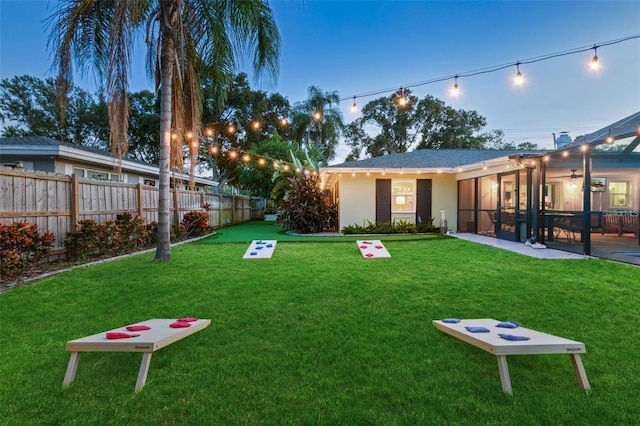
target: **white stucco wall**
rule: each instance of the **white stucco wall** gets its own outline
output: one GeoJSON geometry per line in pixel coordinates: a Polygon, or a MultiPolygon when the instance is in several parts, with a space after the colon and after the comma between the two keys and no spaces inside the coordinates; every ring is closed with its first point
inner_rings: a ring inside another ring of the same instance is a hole
{"type": "MultiPolygon", "coordinates": [[[[376,194],[376,179],[432,179],[432,215],[434,219],[434,225],[440,226],[441,211],[445,210],[449,229],[456,231],[457,217],[457,184],[455,175],[447,174],[414,174],[384,173],[373,173],[369,176],[363,173],[359,173],[354,176],[348,173],[343,173],[338,180],[340,198],[339,207],[340,227],[351,225],[366,225],[368,221],[375,222],[376,194]]],[[[415,221],[415,214],[395,214],[391,216],[396,220],[415,221]]]]}

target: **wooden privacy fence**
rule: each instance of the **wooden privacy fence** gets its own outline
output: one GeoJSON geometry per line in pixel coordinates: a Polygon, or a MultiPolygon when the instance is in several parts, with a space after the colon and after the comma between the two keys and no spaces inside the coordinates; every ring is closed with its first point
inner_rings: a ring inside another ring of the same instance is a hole
{"type": "MultiPolygon", "coordinates": [[[[53,254],[65,253],[63,241],[68,233],[73,231],[78,222],[84,220],[92,220],[99,224],[116,219],[116,215],[126,212],[141,216],[147,224],[158,220],[158,203],[159,193],[157,188],[140,184],[131,184],[103,181],[36,171],[16,170],[0,167],[0,223],[8,225],[13,222],[24,221],[37,224],[40,233],[52,232],[55,238],[53,254]]],[[[209,225],[215,227],[262,219],[264,214],[265,202],[263,198],[224,195],[185,190],[172,189],[170,202],[172,225],[181,223],[185,213],[195,210],[200,211],[204,203],[209,203],[209,225]]]]}

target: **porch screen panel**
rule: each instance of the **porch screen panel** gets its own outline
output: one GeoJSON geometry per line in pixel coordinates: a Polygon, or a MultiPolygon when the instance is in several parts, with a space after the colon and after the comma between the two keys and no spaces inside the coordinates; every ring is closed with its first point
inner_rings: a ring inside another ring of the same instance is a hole
{"type": "Polygon", "coordinates": [[[462,232],[477,233],[477,228],[475,219],[476,215],[475,209],[476,207],[476,193],[475,189],[476,179],[466,179],[458,182],[458,218],[457,229],[462,232]]]}
{"type": "Polygon", "coordinates": [[[391,179],[376,179],[376,222],[380,223],[391,222],[391,179]]]}
{"type": "Polygon", "coordinates": [[[427,222],[432,216],[432,179],[417,179],[416,198],[416,223],[418,223],[420,217],[423,222],[427,222]]]}

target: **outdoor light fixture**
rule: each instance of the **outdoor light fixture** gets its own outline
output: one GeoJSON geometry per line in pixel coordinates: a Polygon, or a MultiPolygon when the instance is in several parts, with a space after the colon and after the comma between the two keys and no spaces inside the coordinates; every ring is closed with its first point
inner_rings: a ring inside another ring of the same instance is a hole
{"type": "Polygon", "coordinates": [[[248,163],[251,159],[249,154],[244,154],[242,157],[242,161],[246,163],[248,163]]]}
{"type": "Polygon", "coordinates": [[[286,125],[287,127],[288,122],[286,118],[287,117],[283,117],[280,121],[281,126],[285,127],[286,125]]]}
{"type": "Polygon", "coordinates": [[[594,45],[593,50],[594,48],[594,55],[591,62],[591,67],[593,70],[597,70],[599,67],[599,63],[597,53],[597,45],[594,45]]]}
{"type": "Polygon", "coordinates": [[[609,128],[609,132],[607,138],[606,137],[605,141],[607,144],[612,144],[614,142],[614,138],[611,134],[611,130],[609,128]]]}
{"type": "Polygon", "coordinates": [[[260,166],[264,166],[266,163],[266,162],[265,158],[260,158],[258,159],[258,163],[260,166]]]}
{"type": "Polygon", "coordinates": [[[400,107],[404,107],[407,103],[407,100],[404,93],[404,89],[401,87],[399,91],[400,95],[398,99],[398,104],[400,107]]]}
{"type": "Polygon", "coordinates": [[[235,151],[229,151],[228,156],[229,154],[229,158],[234,159],[237,157],[237,152],[235,151]]]}
{"type": "Polygon", "coordinates": [[[216,146],[211,146],[210,149],[209,148],[211,154],[214,155],[218,153],[218,147],[216,146]]]}
{"type": "Polygon", "coordinates": [[[455,78],[454,84],[452,89],[451,91],[451,95],[453,96],[457,96],[459,93],[459,87],[457,82],[458,78],[458,75],[457,75],[453,78],[455,78]]]}
{"type": "Polygon", "coordinates": [[[316,111],[313,116],[316,121],[319,121],[322,117],[322,113],[320,111],[316,111]]]}
{"type": "Polygon", "coordinates": [[[520,62],[517,62],[516,64],[517,70],[516,75],[514,79],[515,84],[518,85],[522,85],[523,81],[523,79],[522,74],[519,69],[520,62]]]}
{"type": "Polygon", "coordinates": [[[212,137],[214,135],[214,131],[212,129],[208,128],[207,127],[206,132],[207,137],[212,137]]]}
{"type": "Polygon", "coordinates": [[[259,130],[261,126],[261,125],[260,121],[256,120],[254,120],[252,124],[254,129],[255,130],[259,130]]]}
{"type": "Polygon", "coordinates": [[[485,162],[483,162],[483,170],[487,170],[487,167],[485,162]]]}
{"type": "Polygon", "coordinates": [[[353,99],[353,103],[351,108],[351,112],[356,113],[357,111],[356,97],[354,95],[353,99]]]}
{"type": "Polygon", "coordinates": [[[235,128],[233,125],[234,124],[230,124],[227,129],[229,134],[234,134],[236,129],[235,128]]]}

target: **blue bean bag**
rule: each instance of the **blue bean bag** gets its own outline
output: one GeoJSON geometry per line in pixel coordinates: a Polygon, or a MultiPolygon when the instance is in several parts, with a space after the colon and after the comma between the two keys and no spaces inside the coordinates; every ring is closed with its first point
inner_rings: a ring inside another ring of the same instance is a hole
{"type": "Polygon", "coordinates": [[[496,323],[496,327],[507,328],[512,329],[517,328],[519,327],[519,323],[515,322],[502,322],[497,324],[496,323]]]}
{"type": "Polygon", "coordinates": [[[505,334],[499,333],[498,335],[502,338],[507,340],[516,341],[525,341],[530,339],[529,337],[512,335],[510,334],[505,334]]]}
{"type": "Polygon", "coordinates": [[[473,333],[481,333],[490,332],[490,330],[484,327],[472,326],[468,326],[464,328],[473,333]]]}
{"type": "Polygon", "coordinates": [[[443,323],[459,323],[460,321],[460,319],[452,318],[447,318],[442,320],[443,323]]]}

